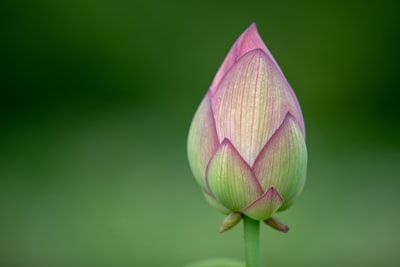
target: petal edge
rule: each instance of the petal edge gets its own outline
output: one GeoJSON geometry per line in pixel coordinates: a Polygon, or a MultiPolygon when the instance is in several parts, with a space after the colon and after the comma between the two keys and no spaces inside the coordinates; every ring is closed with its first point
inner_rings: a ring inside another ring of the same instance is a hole
{"type": "Polygon", "coordinates": [[[211,160],[207,169],[207,183],[211,192],[219,201],[224,206],[232,211],[239,211],[260,197],[263,192],[260,184],[248,164],[243,159],[228,139],[225,139],[211,160]]]}
{"type": "Polygon", "coordinates": [[[243,208],[242,213],[251,218],[257,220],[265,220],[271,217],[271,215],[279,209],[283,205],[283,200],[281,196],[277,190],[273,187],[271,187],[257,200],[244,209],[243,208]]]}
{"type": "Polygon", "coordinates": [[[187,153],[190,167],[195,178],[202,188],[206,190],[205,176],[206,178],[206,168],[212,156],[220,145],[216,131],[214,118],[211,107],[211,101],[208,93],[200,104],[195,114],[190,127],[187,144],[187,153]]]}
{"type": "MultiPolygon", "coordinates": [[[[288,113],[280,128],[276,131],[261,151],[253,166],[253,170],[260,181],[264,190],[271,187],[275,187],[280,193],[282,197],[285,201],[292,201],[295,196],[297,196],[304,186],[307,161],[307,151],[304,138],[300,127],[292,115],[288,113]]],[[[289,203],[285,203],[284,206],[288,206],[289,203]]]]}

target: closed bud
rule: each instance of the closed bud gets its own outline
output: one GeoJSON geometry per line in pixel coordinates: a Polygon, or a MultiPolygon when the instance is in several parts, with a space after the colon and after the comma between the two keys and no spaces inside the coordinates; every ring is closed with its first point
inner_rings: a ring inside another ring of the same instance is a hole
{"type": "Polygon", "coordinates": [[[188,137],[188,155],[190,166],[195,178],[202,189],[209,203],[218,210],[225,213],[241,213],[255,220],[267,220],[276,212],[285,209],[291,205],[302,190],[305,180],[307,157],[303,116],[296,96],[270,52],[259,36],[255,24],[252,24],[239,38],[230,50],[193,118],[188,137]]]}

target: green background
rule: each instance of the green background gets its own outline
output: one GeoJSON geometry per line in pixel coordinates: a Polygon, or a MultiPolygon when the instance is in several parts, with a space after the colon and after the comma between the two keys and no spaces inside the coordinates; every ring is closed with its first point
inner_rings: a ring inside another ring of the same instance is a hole
{"type": "Polygon", "coordinates": [[[292,228],[288,234],[279,233],[265,226],[261,229],[264,266],[400,266],[400,236],[399,232],[400,124],[399,53],[400,18],[396,1],[333,1],[329,2],[245,1],[189,1],[185,2],[157,1],[49,1],[2,1],[0,5],[0,72],[0,266],[109,266],[172,267],[211,257],[227,257],[243,259],[242,225],[224,234],[217,231],[223,216],[207,205],[189,169],[186,154],[186,138],[191,119],[223,59],[236,38],[253,22],[257,23],[260,34],[272,52],[298,96],[306,121],[309,156],[308,181],[301,197],[293,207],[277,216],[292,228]]]}

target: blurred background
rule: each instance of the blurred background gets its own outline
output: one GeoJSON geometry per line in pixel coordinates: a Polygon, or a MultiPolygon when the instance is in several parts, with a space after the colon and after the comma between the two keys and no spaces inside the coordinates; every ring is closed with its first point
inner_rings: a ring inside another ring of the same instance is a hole
{"type": "Polygon", "coordinates": [[[256,22],[261,36],[275,57],[298,96],[306,120],[309,155],[308,180],[302,195],[293,207],[277,216],[291,227],[289,234],[281,234],[266,226],[262,228],[262,248],[265,266],[400,266],[399,202],[400,166],[400,125],[399,50],[400,18],[396,1],[340,1],[307,3],[280,1],[142,1],[27,1],[1,1],[0,8],[0,69],[0,266],[24,267],[63,266],[111,266],[172,267],[211,257],[227,257],[243,259],[242,225],[224,234],[218,234],[218,228],[224,216],[207,205],[189,169],[186,154],[186,138],[191,119],[227,52],[236,39],[252,22],[256,22]]]}

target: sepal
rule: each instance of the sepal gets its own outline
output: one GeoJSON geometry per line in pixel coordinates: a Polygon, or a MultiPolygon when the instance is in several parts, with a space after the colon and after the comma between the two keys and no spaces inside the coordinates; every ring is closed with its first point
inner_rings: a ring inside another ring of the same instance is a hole
{"type": "Polygon", "coordinates": [[[264,223],[268,225],[274,229],[284,233],[287,233],[289,231],[289,227],[281,222],[275,218],[271,217],[271,218],[264,220],[264,223]]]}
{"type": "Polygon", "coordinates": [[[242,214],[238,212],[232,212],[234,213],[230,213],[223,221],[219,229],[219,232],[222,233],[233,228],[235,226],[240,222],[242,218],[242,214]]]}

